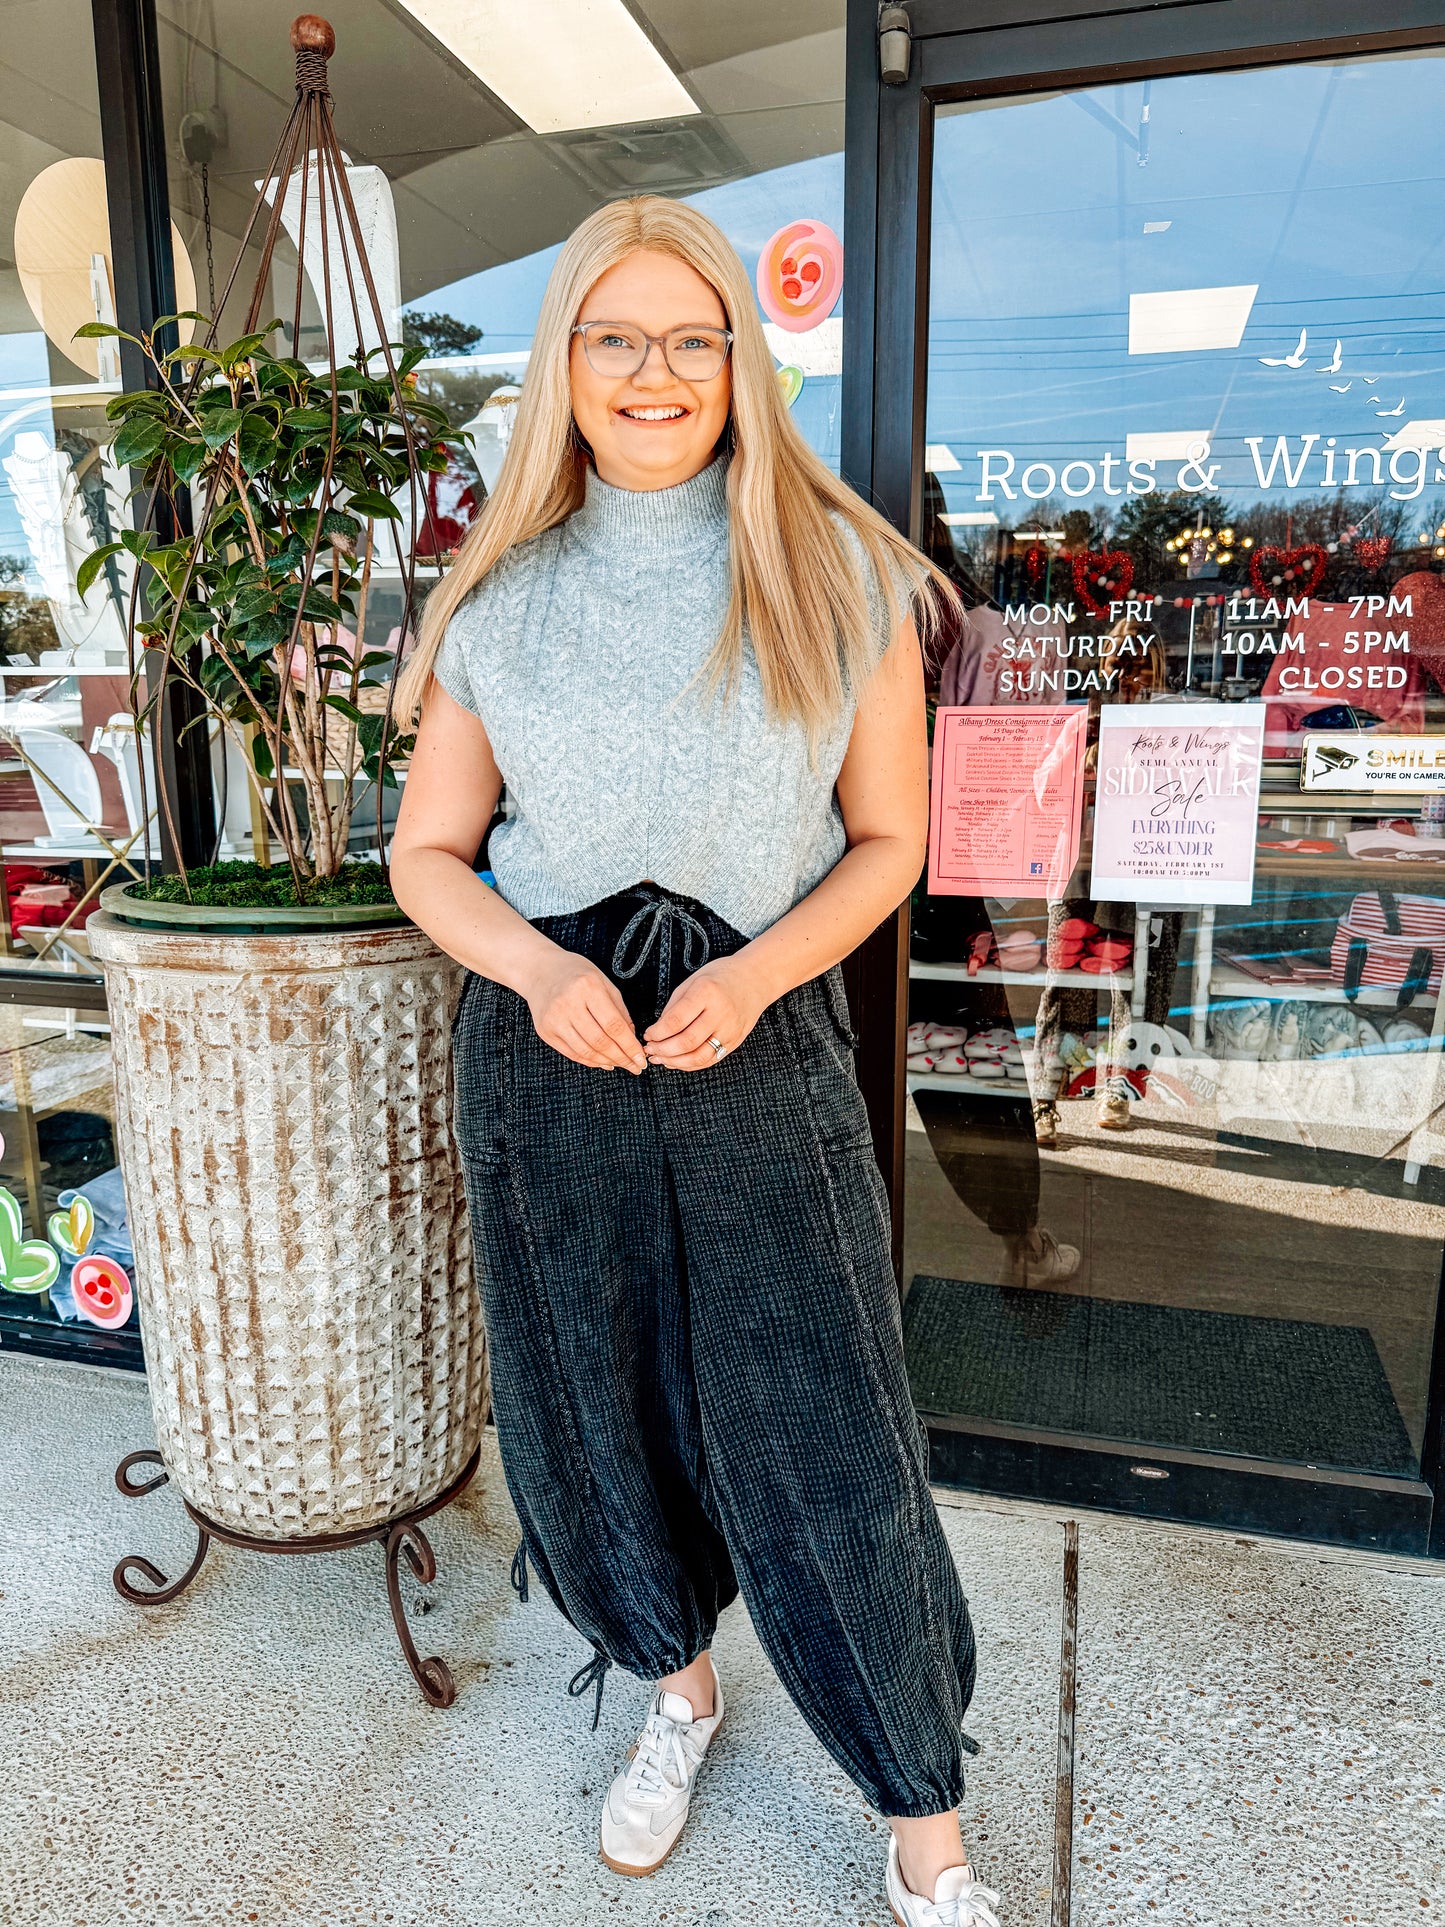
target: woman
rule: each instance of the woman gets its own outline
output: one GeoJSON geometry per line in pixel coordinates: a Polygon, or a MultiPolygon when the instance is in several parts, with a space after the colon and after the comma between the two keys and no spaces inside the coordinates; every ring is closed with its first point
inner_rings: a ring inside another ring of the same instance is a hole
{"type": "Polygon", "coordinates": [[[743,267],[717,228],[685,205],[642,197],[601,208],[564,245],[547,288],[509,452],[483,516],[433,596],[399,702],[422,717],[391,858],[398,901],[471,972],[456,1023],[457,1122],[478,1249],[502,1458],[535,1574],[596,1652],[584,1682],[616,1663],[656,1685],[635,1754],[603,1802],[600,1852],[619,1873],[650,1873],[675,1845],[725,1700],[709,1652],[718,1614],[741,1590],[764,1648],[812,1729],[892,1824],[887,1894],[904,1927],[995,1927],[991,1896],[968,1869],[956,1820],[975,1653],[966,1604],[932,1503],[904,1368],[884,1197],[857,1088],[838,963],[907,893],[923,861],[927,780],[919,645],[904,602],[934,571],[815,459],[789,421],[743,267]],[[495,893],[471,869],[504,783],[512,811],[490,841],[495,893]]]}

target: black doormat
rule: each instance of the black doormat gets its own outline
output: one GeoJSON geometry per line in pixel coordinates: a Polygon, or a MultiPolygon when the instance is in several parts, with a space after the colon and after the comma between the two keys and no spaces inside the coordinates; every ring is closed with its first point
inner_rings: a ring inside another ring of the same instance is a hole
{"type": "Polygon", "coordinates": [[[1419,1464],[1370,1333],[1360,1328],[998,1287],[918,1274],[902,1311],[913,1398],[921,1413],[970,1417],[1043,1430],[1392,1475],[1416,1475],[1419,1464]]]}

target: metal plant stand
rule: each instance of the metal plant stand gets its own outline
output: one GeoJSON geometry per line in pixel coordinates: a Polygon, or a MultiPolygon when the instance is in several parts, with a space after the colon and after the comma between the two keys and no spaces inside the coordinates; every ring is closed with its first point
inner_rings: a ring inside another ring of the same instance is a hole
{"type": "MultiPolygon", "coordinates": [[[[351,1531],[287,1540],[264,1539],[218,1525],[183,1499],[186,1512],[198,1530],[198,1546],[189,1567],[172,1582],[151,1561],[137,1554],[124,1557],[114,1569],[113,1582],[120,1596],[135,1605],[164,1604],[177,1598],[199,1574],[212,1540],[248,1551],[292,1555],[337,1551],[372,1542],[384,1544],[388,1596],[394,1625],[404,1656],[426,1700],[440,1709],[452,1705],[457,1691],[450,1669],[440,1657],[420,1657],[406,1618],[400,1592],[400,1562],[402,1557],[418,1582],[428,1585],[436,1576],[435,1554],[419,1523],[447,1506],[466,1488],[478,1469],[480,1446],[472,1454],[459,1476],[437,1497],[405,1514],[351,1531]],[[146,1586],[136,1586],[128,1575],[132,1572],[144,1578],[146,1586]]],[[[170,1481],[160,1453],[152,1449],[133,1452],[123,1458],[115,1472],[116,1487],[125,1498],[142,1498],[170,1481]],[[131,1468],[144,1465],[161,1466],[158,1476],[132,1483],[131,1468]]]]}

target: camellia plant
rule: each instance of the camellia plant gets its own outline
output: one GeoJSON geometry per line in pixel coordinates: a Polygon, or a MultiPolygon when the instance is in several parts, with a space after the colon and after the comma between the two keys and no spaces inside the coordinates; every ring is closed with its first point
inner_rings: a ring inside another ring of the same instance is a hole
{"type": "MultiPolygon", "coordinates": [[[[395,650],[367,648],[363,641],[374,572],[392,554],[409,587],[410,547],[426,499],[417,476],[445,470],[460,442],[442,409],[418,395],[413,370],[426,351],[418,345],[363,351],[344,366],[316,368],[267,347],[280,321],[225,345],[160,346],[167,325],[207,316],[166,316],[139,337],[100,322],[80,328],[79,337],[122,336],[142,349],[156,384],[113,397],[106,414],[118,425],[112,451],[118,465],[141,471],[142,524],[88,554],[77,575],[82,596],[116,555],[127,552],[135,564],[130,606],[132,708],[139,727],[155,716],[168,678],[177,675],[199,692],[205,707],[196,727],[212,717],[240,745],[267,831],[285,851],[297,902],[310,900],[346,859],[358,783],[374,783],[381,848],[381,797],[412,742],[391,728],[390,694],[405,637],[395,650]],[[156,521],[182,532],[165,541],[154,532],[156,521]],[[410,484],[410,518],[396,503],[410,484]]],[[[171,804],[161,783],[160,809],[169,821],[171,804]]]]}

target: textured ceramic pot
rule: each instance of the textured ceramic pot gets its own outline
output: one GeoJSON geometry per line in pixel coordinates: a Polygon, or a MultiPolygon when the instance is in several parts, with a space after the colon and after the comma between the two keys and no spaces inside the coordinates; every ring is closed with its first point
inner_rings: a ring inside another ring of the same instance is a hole
{"type": "Polygon", "coordinates": [[[479,1440],[487,1406],[486,1361],[460,1167],[452,1130],[450,1024],[462,973],[415,927],[238,936],[136,927],[103,913],[87,925],[93,954],[105,970],[112,1028],[118,1144],[136,1252],[141,1323],[159,1448],[173,1481],[196,1510],[225,1528],[265,1539],[304,1539],[376,1524],[428,1502],[460,1474],[479,1440]]]}

